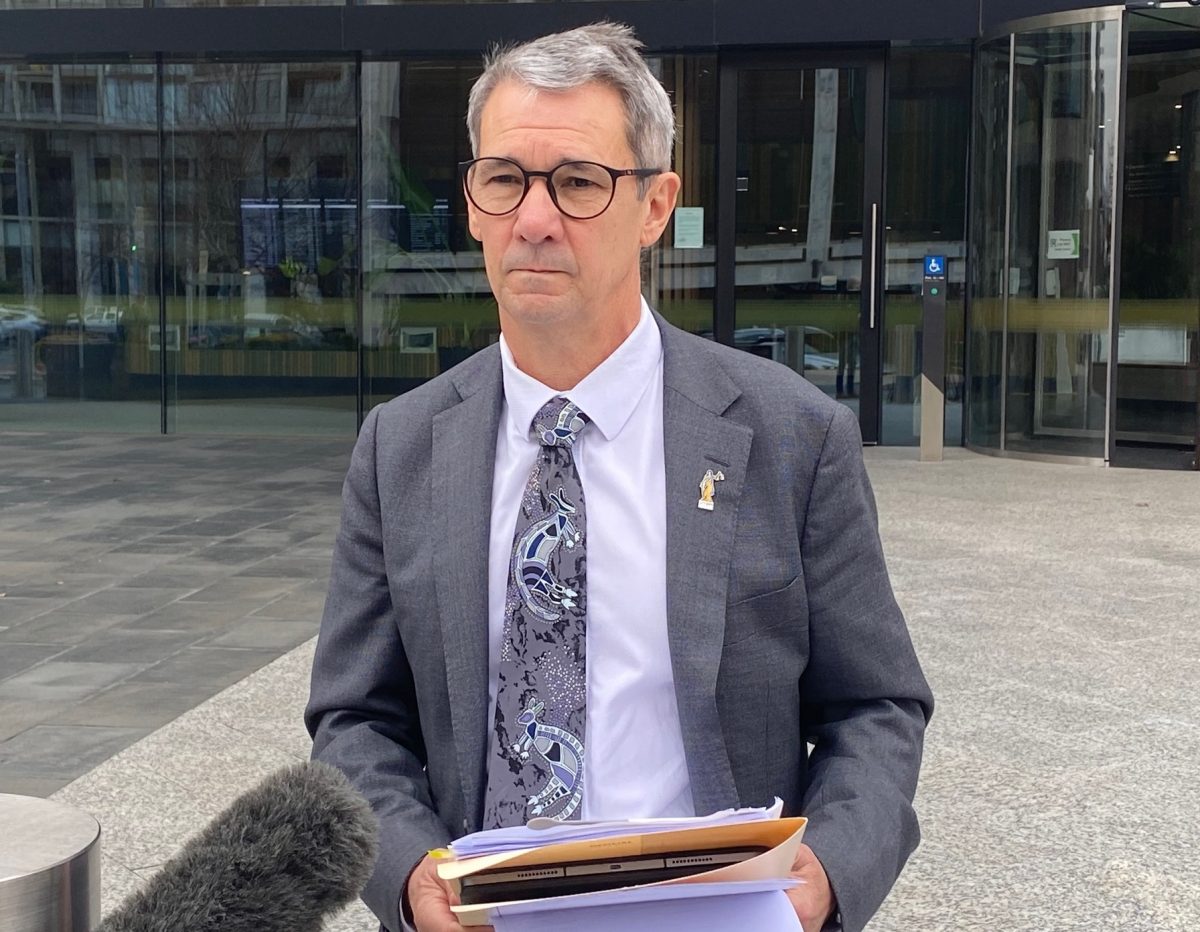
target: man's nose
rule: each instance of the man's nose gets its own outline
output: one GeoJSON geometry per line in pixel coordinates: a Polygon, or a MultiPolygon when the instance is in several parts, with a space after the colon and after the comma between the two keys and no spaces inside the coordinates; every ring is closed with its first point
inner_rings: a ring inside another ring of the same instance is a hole
{"type": "Polygon", "coordinates": [[[517,209],[517,216],[513,231],[522,238],[530,242],[541,242],[560,236],[562,229],[562,216],[550,194],[549,179],[537,177],[531,179],[529,189],[524,199],[517,209]]]}

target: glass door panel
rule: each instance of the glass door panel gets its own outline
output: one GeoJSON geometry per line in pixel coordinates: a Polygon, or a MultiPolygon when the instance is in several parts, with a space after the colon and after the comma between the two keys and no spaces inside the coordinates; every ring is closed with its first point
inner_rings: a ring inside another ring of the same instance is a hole
{"type": "Polygon", "coordinates": [[[1068,26],[1017,36],[1014,43],[1010,233],[1007,281],[1008,296],[1007,391],[1005,402],[1005,448],[1018,451],[1102,457],[1104,452],[1111,259],[1111,205],[1115,173],[1117,76],[1119,72],[1119,30],[1112,21],[1068,26]]]}
{"type": "Polygon", "coordinates": [[[878,100],[871,81],[882,83],[882,70],[857,63],[840,67],[746,67],[739,70],[737,82],[737,158],[734,239],[734,346],[787,365],[858,413],[866,441],[878,440],[879,373],[871,294],[875,287],[879,209],[879,119],[873,119],[878,100]]]}
{"type": "MultiPolygon", "coordinates": [[[[1125,136],[1124,188],[1119,315],[1112,463],[1125,466],[1189,469],[1200,468],[1200,227],[1200,33],[1171,27],[1169,22],[1140,15],[1130,17],[1125,136]],[[1161,54],[1162,41],[1165,35],[1179,36],[1169,55],[1161,54]]],[[[1195,24],[1196,11],[1176,11],[1176,17],[1195,24]]]]}

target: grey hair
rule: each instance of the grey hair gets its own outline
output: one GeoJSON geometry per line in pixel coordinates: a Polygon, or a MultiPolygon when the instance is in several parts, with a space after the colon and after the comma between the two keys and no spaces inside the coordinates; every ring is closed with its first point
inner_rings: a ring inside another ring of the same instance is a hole
{"type": "Polygon", "coordinates": [[[641,54],[643,46],[629,25],[600,22],[538,38],[517,46],[496,46],[484,57],[484,70],[471,89],[468,105],[467,122],[473,156],[479,156],[480,129],[483,106],[498,84],[509,79],[536,90],[565,92],[593,82],[610,86],[619,93],[625,110],[627,143],[638,167],[669,169],[676,128],[670,99],[641,54]]]}

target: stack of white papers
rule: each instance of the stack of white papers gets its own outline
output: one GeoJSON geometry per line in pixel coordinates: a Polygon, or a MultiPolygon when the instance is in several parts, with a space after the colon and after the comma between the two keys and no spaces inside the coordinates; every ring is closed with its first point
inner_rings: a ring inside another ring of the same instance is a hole
{"type": "Polygon", "coordinates": [[[438,874],[457,890],[464,878],[494,870],[530,870],[564,864],[636,857],[670,856],[740,848],[755,848],[763,853],[691,875],[610,890],[455,906],[451,909],[464,926],[492,924],[498,932],[599,932],[619,928],[624,932],[691,932],[696,929],[742,928],[799,932],[800,925],[785,891],[798,882],[788,875],[800,845],[806,820],[798,818],[783,819],[780,799],[770,807],[727,810],[702,817],[564,823],[540,818],[524,826],[481,832],[454,842],[438,863],[438,874]]]}
{"type": "Polygon", "coordinates": [[[450,849],[456,858],[468,858],[570,842],[588,841],[634,834],[640,835],[705,827],[741,824],[779,819],[782,811],[782,801],[777,798],[771,807],[730,809],[699,817],[655,818],[601,821],[561,821],[537,817],[525,825],[483,831],[466,836],[452,843],[450,849]]]}
{"type": "Polygon", "coordinates": [[[577,932],[638,932],[643,929],[658,932],[696,932],[700,930],[753,930],[757,932],[800,932],[801,926],[785,890],[795,884],[788,879],[737,881],[628,888],[589,895],[587,901],[565,904],[563,898],[527,901],[494,908],[491,921],[496,932],[545,932],[549,930],[577,932]]]}

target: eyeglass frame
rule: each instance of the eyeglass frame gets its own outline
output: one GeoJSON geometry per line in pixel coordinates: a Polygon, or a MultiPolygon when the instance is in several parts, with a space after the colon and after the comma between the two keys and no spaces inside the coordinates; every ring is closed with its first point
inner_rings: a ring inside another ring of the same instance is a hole
{"type": "Polygon", "coordinates": [[[545,179],[547,191],[553,204],[562,215],[571,219],[580,220],[594,219],[606,212],[615,198],[616,182],[623,177],[649,178],[667,171],[659,168],[640,168],[618,169],[590,160],[574,159],[564,161],[546,171],[529,170],[513,159],[496,156],[469,159],[458,163],[464,194],[473,206],[488,216],[506,216],[517,210],[527,197],[532,185],[532,179],[540,177],[545,179]],[[567,212],[560,205],[550,177],[562,167],[573,164],[591,165],[604,170],[611,176],[613,182],[609,198],[603,208],[591,215],[580,217],[567,212]],[[521,195],[513,206],[507,210],[498,213],[487,210],[480,206],[471,195],[466,176],[470,168],[481,161],[505,161],[515,166],[523,175],[524,186],[521,195]]]}

